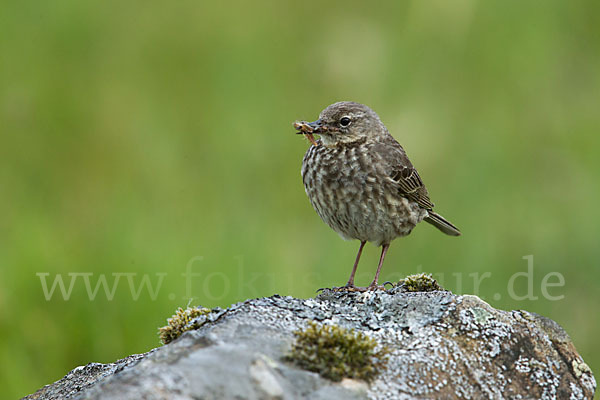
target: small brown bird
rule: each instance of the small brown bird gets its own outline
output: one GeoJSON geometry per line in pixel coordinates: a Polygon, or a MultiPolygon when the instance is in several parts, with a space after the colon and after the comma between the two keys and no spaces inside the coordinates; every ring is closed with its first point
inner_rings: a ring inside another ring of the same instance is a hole
{"type": "Polygon", "coordinates": [[[430,201],[428,193],[418,173],[409,160],[403,148],[390,134],[376,113],[367,106],[354,102],[338,102],[329,106],[322,111],[317,121],[311,122],[300,121],[294,123],[297,133],[306,135],[313,143],[304,156],[301,172],[305,190],[313,207],[324,222],[345,239],[359,239],[360,245],[350,277],[344,288],[350,290],[370,290],[381,288],[378,284],[379,275],[386,254],[392,240],[409,234],[418,223],[424,220],[448,235],[459,236],[460,232],[458,228],[433,211],[434,204],[430,201]],[[374,280],[367,288],[357,288],[354,284],[354,277],[364,245],[367,241],[383,247],[374,280]],[[318,134],[321,138],[315,142],[311,134],[318,134]]]}

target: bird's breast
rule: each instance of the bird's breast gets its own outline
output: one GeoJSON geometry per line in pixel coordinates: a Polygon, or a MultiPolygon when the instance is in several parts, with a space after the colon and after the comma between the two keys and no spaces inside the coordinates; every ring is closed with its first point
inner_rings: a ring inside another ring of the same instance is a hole
{"type": "Polygon", "coordinates": [[[344,238],[366,240],[378,243],[386,243],[397,237],[408,233],[418,221],[419,215],[413,215],[417,206],[397,195],[397,189],[380,169],[377,155],[370,152],[366,145],[357,147],[329,148],[322,146],[311,146],[305,155],[302,167],[302,176],[306,192],[313,207],[321,218],[325,222],[344,238]]]}

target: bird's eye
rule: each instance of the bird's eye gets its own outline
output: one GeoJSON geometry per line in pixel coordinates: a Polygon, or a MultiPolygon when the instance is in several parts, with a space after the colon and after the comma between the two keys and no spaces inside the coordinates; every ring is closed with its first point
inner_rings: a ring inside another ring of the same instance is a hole
{"type": "Polygon", "coordinates": [[[340,120],[340,124],[342,127],[346,127],[350,125],[351,121],[352,120],[348,117],[342,117],[340,120]]]}

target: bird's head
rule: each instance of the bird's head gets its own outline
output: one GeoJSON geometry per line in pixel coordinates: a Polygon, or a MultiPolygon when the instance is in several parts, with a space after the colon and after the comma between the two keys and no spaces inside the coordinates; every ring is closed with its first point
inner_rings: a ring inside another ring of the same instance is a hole
{"type": "Polygon", "coordinates": [[[297,133],[312,133],[320,135],[324,145],[329,146],[334,146],[344,143],[350,143],[362,140],[371,141],[387,134],[387,130],[375,112],[368,107],[362,104],[354,102],[345,101],[335,103],[324,109],[320,114],[318,120],[309,123],[303,122],[293,125],[300,131],[297,133]]]}

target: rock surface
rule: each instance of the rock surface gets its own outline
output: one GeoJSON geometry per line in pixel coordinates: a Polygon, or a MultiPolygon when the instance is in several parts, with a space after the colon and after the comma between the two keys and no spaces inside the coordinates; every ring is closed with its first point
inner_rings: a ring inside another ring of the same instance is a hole
{"type": "Polygon", "coordinates": [[[397,288],[385,292],[345,293],[326,291],[315,298],[306,300],[280,296],[244,301],[225,310],[217,310],[207,316],[199,329],[187,332],[174,342],[145,354],[128,357],[113,364],[92,364],[76,368],[61,380],[31,395],[27,399],[360,399],[592,399],[596,384],[591,371],[578,354],[568,336],[556,322],[526,311],[505,312],[493,308],[475,296],[458,296],[446,291],[404,293],[397,288]],[[302,370],[285,360],[294,339],[293,332],[305,328],[310,319],[325,324],[333,324],[363,332],[390,350],[387,366],[371,383],[348,379],[333,383],[315,373],[302,370]]]}

